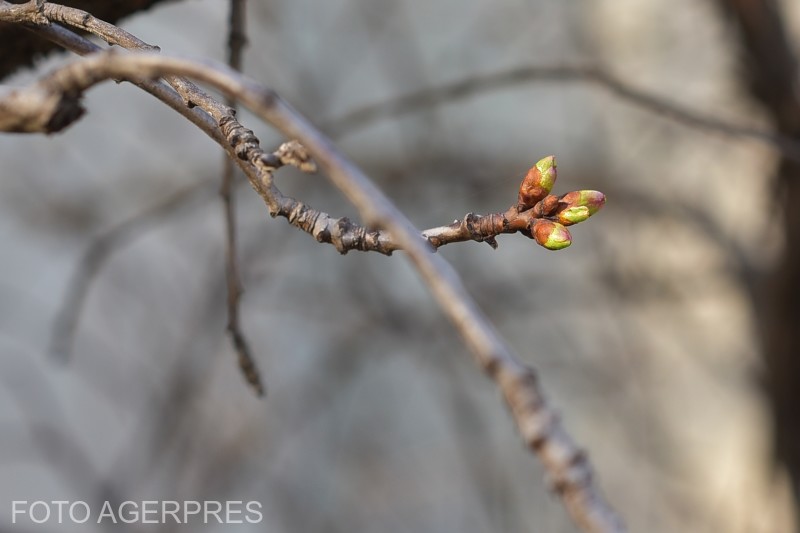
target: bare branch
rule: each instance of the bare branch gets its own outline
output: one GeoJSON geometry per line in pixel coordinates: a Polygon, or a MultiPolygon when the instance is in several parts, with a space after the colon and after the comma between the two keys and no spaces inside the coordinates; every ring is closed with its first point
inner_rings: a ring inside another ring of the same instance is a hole
{"type": "MultiPolygon", "coordinates": [[[[109,53],[91,57],[58,70],[42,79],[30,93],[34,102],[40,99],[45,115],[58,112],[59,95],[70,94],[77,98],[83,91],[105,79],[138,79],[170,75],[190,76],[213,86],[231,98],[236,98],[287,136],[298,138],[327,170],[332,180],[355,205],[368,223],[388,229],[407,252],[445,312],[459,331],[481,366],[497,383],[503,392],[525,441],[542,460],[573,518],[588,531],[621,531],[624,527],[591,482],[591,468],[586,458],[562,428],[557,416],[547,404],[538,386],[536,374],[516,358],[469,296],[451,266],[440,257],[430,253],[431,249],[415,228],[368,179],[361,171],[341,155],[326,138],[272,91],[240,76],[234,71],[220,65],[152,55],[122,55],[109,53]]],[[[265,191],[273,186],[268,171],[264,179],[265,191]]],[[[265,166],[265,160],[259,159],[252,164],[265,166]]]]}
{"type": "Polygon", "coordinates": [[[228,41],[228,64],[232,69],[242,72],[242,65],[243,51],[248,41],[246,31],[246,20],[245,16],[246,4],[245,0],[230,0],[229,26],[228,41]]]}
{"type": "MultiPolygon", "coordinates": [[[[487,91],[505,88],[535,81],[570,81],[594,83],[609,90],[611,94],[640,107],[671,118],[690,127],[695,127],[731,138],[748,139],[763,143],[794,160],[800,160],[800,143],[787,136],[706,116],[638,89],[595,66],[589,65],[542,65],[517,68],[508,71],[467,78],[438,88],[427,89],[395,99],[366,106],[327,124],[330,128],[323,128],[331,134],[348,133],[357,127],[379,118],[417,111],[427,107],[467,97],[487,91]]],[[[80,10],[48,3],[39,7],[35,1],[17,6],[3,1],[0,5],[11,6],[3,15],[3,22],[12,21],[39,24],[50,22],[61,22],[105,38],[117,45],[132,49],[146,49],[147,44],[137,39],[142,46],[135,46],[133,40],[119,39],[125,32],[80,10]],[[89,15],[85,22],[73,15],[77,13],[89,15]]],[[[113,22],[119,15],[125,15],[130,8],[116,2],[106,8],[98,1],[98,8],[103,8],[102,18],[113,22]]],[[[142,2],[137,2],[136,9],[140,9],[156,1],[150,0],[141,7],[142,2]]]]}
{"type": "MultiPolygon", "coordinates": [[[[369,226],[387,229],[409,256],[446,314],[454,324],[480,365],[502,390],[524,440],[542,461],[570,514],[587,531],[624,531],[624,526],[594,485],[590,463],[560,424],[558,417],[546,401],[538,385],[536,373],[516,357],[473,302],[452,267],[438,255],[431,254],[432,248],[400,211],[374,186],[364,174],[337,151],[328,139],[270,90],[220,65],[146,54],[136,55],[102,54],[55,71],[25,92],[14,92],[0,99],[4,117],[0,122],[27,131],[49,131],[55,117],[62,117],[54,124],[65,128],[80,105],[80,97],[86,89],[106,79],[124,79],[137,81],[165,76],[187,76],[212,85],[227,97],[239,100],[290,138],[298,138],[327,171],[331,179],[354,204],[369,226]],[[25,103],[20,113],[12,103],[25,103]]],[[[256,187],[275,216],[285,206],[302,204],[282,196],[272,182],[272,171],[288,160],[264,155],[251,132],[242,128],[228,112],[217,119],[222,132],[240,159],[248,161],[258,172],[262,181],[256,187]]]]}
{"type": "MultiPolygon", "coordinates": [[[[228,151],[233,156],[235,155],[222,136],[217,125],[209,115],[200,109],[187,107],[183,99],[171,88],[162,82],[154,81],[142,81],[135,84],[161,101],[196,125],[210,137],[228,151]]],[[[80,55],[86,55],[104,50],[87,39],[56,24],[51,24],[44,26],[26,27],[31,31],[80,55]]],[[[0,19],[3,16],[4,1],[0,5],[0,19]]]]}
{"type": "MultiPolygon", "coordinates": [[[[32,66],[36,59],[58,51],[58,47],[29,33],[20,25],[0,22],[0,48],[3,52],[0,56],[0,80],[22,68],[32,66]]],[[[156,6],[166,4],[166,0],[69,0],[70,4],[75,7],[79,7],[110,23],[115,23],[135,13],[141,13],[156,6]]],[[[21,4],[20,0],[14,0],[14,4],[21,4]]],[[[24,4],[28,10],[30,4],[24,4]]],[[[43,20],[43,25],[48,22],[43,20]]]]}
{"type": "MultiPolygon", "coordinates": [[[[264,387],[248,342],[243,332],[239,318],[241,296],[243,292],[237,259],[236,218],[235,200],[232,192],[235,174],[234,162],[226,156],[223,162],[222,180],[219,192],[223,207],[226,237],[226,257],[225,261],[228,317],[227,330],[238,358],[238,362],[243,375],[258,396],[264,396],[264,387]]],[[[245,0],[230,0],[229,34],[228,41],[229,52],[228,65],[236,71],[241,71],[242,53],[246,43],[245,28],[245,0]]],[[[228,99],[227,105],[235,111],[235,101],[228,99]]]]}
{"type": "Polygon", "coordinates": [[[44,1],[41,0],[37,1],[30,1],[24,4],[18,5],[9,4],[5,9],[2,21],[9,23],[24,23],[41,24],[48,25],[49,19],[42,13],[44,1]]]}
{"type": "MultiPolygon", "coordinates": [[[[596,66],[590,65],[543,65],[520,67],[501,72],[471,77],[439,87],[425,89],[386,101],[364,106],[325,124],[322,128],[334,136],[340,136],[381,118],[396,116],[455,101],[488,91],[502,89],[536,81],[575,82],[592,83],[607,90],[613,95],[631,104],[671,119],[687,126],[735,139],[749,139],[763,144],[796,161],[800,161],[800,142],[790,137],[754,127],[737,124],[691,110],[662,97],[638,89],[596,66]]],[[[108,42],[130,49],[147,50],[158,50],[155,46],[150,45],[111,24],[102,21],[81,10],[45,3],[40,12],[49,20],[62,22],[95,34],[108,42]]],[[[0,11],[0,21],[5,16],[0,11]]]]}
{"type": "MultiPolygon", "coordinates": [[[[150,219],[161,220],[166,210],[173,211],[187,200],[194,197],[205,184],[199,183],[185,190],[181,190],[154,206],[145,210],[108,231],[93,242],[84,254],[69,285],[53,324],[50,344],[52,353],[62,360],[69,358],[77,325],[87,294],[96,275],[114,250],[131,239],[131,234],[139,232],[152,225],[150,219]]],[[[225,141],[217,125],[210,116],[198,107],[189,108],[176,92],[162,82],[145,81],[136,84],[149,92],[194,123],[225,148],[231,157],[235,157],[233,150],[225,141]]],[[[100,47],[80,36],[55,24],[37,26],[31,30],[66,48],[82,55],[103,51],[100,47]]],[[[257,392],[262,391],[252,359],[247,357],[247,345],[244,337],[235,326],[232,339],[246,376],[257,392]]],[[[62,18],[73,11],[60,10],[62,18]]],[[[156,48],[145,45],[147,49],[156,48]]],[[[226,161],[233,161],[229,156],[226,161]]]]}
{"type": "MultiPolygon", "coordinates": [[[[410,222],[366,176],[340,153],[329,140],[271,90],[221,65],[150,54],[126,55],[108,53],[87,58],[80,62],[57,70],[41,80],[30,93],[46,113],[58,112],[52,101],[64,94],[77,95],[105,79],[143,79],[169,75],[187,76],[211,85],[228,97],[237,99],[288,137],[298,139],[324,168],[332,181],[354,204],[368,225],[387,229],[408,254],[410,259],[430,288],[435,298],[473,353],[478,363],[502,390],[524,440],[540,459],[551,476],[553,484],[574,520],[587,531],[623,531],[624,527],[616,514],[606,502],[592,481],[592,470],[587,458],[562,427],[556,414],[547,402],[540,389],[535,371],[525,365],[515,356],[468,294],[456,272],[442,257],[431,253],[432,249],[410,222]]],[[[273,214],[277,214],[275,203],[269,192],[274,187],[268,171],[263,178],[265,197],[273,214]]],[[[251,162],[257,166],[266,164],[262,158],[251,162]]]]}
{"type": "Polygon", "coordinates": [[[192,200],[197,198],[207,187],[210,183],[206,181],[180,189],[156,204],[116,225],[95,239],[83,254],[74,274],[67,285],[68,289],[57,312],[53,325],[50,343],[50,352],[62,360],[67,360],[72,350],[73,340],[78,321],[91,285],[97,273],[104,265],[113,252],[123,244],[128,242],[147,228],[157,225],[167,217],[177,213],[179,207],[184,207],[192,200]]]}
{"type": "MultiPolygon", "coordinates": [[[[69,358],[78,321],[91,284],[113,250],[130,239],[130,235],[152,225],[153,220],[160,220],[167,211],[171,212],[186,200],[195,196],[204,184],[202,183],[176,193],[165,200],[113,228],[92,243],[83,256],[69,285],[53,325],[49,350],[60,359],[65,360],[69,358]]],[[[146,81],[137,83],[140,87],[149,92],[192,121],[233,155],[233,151],[225,142],[215,122],[204,112],[197,108],[189,108],[175,91],[162,82],[146,81]]],[[[258,395],[263,395],[263,388],[254,361],[250,355],[247,342],[238,324],[238,288],[230,293],[235,295],[233,299],[229,298],[228,305],[237,307],[228,327],[244,375],[258,395]]],[[[44,26],[37,26],[34,31],[60,45],[83,55],[101,51],[97,45],[55,24],[44,26]]],[[[89,24],[94,18],[87,16],[78,17],[84,12],[65,8],[56,11],[62,19],[72,14],[88,26],[100,26],[104,24],[89,24]]],[[[143,48],[150,49],[158,48],[141,43],[143,48]]],[[[233,279],[238,279],[234,264],[233,279]]],[[[226,158],[231,173],[230,158],[226,158]]]]}
{"type": "Polygon", "coordinates": [[[382,118],[387,118],[420,111],[435,106],[453,102],[486,92],[508,88],[535,81],[578,82],[595,84],[625,102],[670,119],[687,126],[733,139],[752,140],[778,152],[795,161],[800,161],[800,141],[774,132],[737,124],[691,110],[667,99],[638,89],[596,66],[588,65],[543,65],[516,68],[506,71],[471,77],[438,87],[428,88],[392,99],[356,109],[322,126],[324,130],[335,136],[343,135],[382,118]]]}

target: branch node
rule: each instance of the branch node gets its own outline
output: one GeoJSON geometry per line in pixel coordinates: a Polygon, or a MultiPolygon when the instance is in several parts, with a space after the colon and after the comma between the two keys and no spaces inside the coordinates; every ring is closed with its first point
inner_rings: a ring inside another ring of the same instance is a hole
{"type": "Polygon", "coordinates": [[[260,156],[260,163],[271,169],[277,169],[284,165],[283,164],[279,157],[273,153],[261,153],[260,156]]]}
{"type": "Polygon", "coordinates": [[[592,476],[591,472],[587,467],[588,459],[586,453],[582,450],[577,450],[569,459],[565,461],[561,470],[553,474],[550,478],[550,486],[552,491],[556,494],[562,497],[572,492],[576,492],[592,483],[592,476]]]}
{"type": "Polygon", "coordinates": [[[282,144],[274,154],[280,159],[282,164],[294,166],[304,172],[309,173],[316,173],[317,167],[310,154],[306,148],[301,143],[296,140],[291,140],[282,144]]]}

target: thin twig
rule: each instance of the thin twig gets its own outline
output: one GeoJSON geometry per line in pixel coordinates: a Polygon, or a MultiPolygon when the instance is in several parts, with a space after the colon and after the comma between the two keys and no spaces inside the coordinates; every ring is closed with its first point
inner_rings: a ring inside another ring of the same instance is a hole
{"type": "MultiPolygon", "coordinates": [[[[748,139],[761,143],[795,161],[800,161],[800,142],[789,136],[708,116],[637,88],[594,65],[542,65],[520,67],[501,72],[469,77],[440,87],[429,88],[354,110],[336,119],[324,123],[322,128],[334,137],[342,136],[378,119],[396,116],[459,100],[488,91],[508,88],[535,81],[581,82],[596,84],[626,102],[688,126],[734,139],[748,139]]],[[[159,49],[112,25],[102,21],[81,10],[45,2],[40,13],[47,20],[64,23],[90,32],[113,44],[129,49],[154,50],[159,49]]],[[[30,8],[31,2],[18,6],[2,1],[0,5],[4,8],[3,22],[41,23],[41,15],[30,8]]],[[[176,88],[190,105],[200,105],[190,97],[191,88],[178,83],[176,88]]],[[[174,80],[168,79],[171,85],[175,86],[174,80]]]]}
{"type": "MultiPolygon", "coordinates": [[[[734,123],[691,110],[667,99],[636,88],[595,65],[543,65],[520,67],[501,72],[469,77],[440,87],[429,88],[357,109],[324,124],[322,128],[337,137],[378,119],[414,112],[433,106],[455,101],[488,91],[508,88],[535,81],[580,82],[596,84],[626,102],[691,127],[735,139],[747,139],[759,142],[793,160],[800,161],[800,141],[771,131],[734,123]]],[[[45,2],[40,11],[48,20],[67,24],[90,32],[113,44],[130,49],[154,51],[159,49],[112,25],[102,21],[81,10],[45,2]]],[[[194,87],[167,77],[168,82],[178,90],[190,105],[201,105],[192,99],[194,87]]],[[[7,17],[18,22],[20,16],[18,12],[15,17],[7,17]]],[[[14,6],[2,0],[0,6],[14,6]]],[[[32,14],[29,23],[36,23],[32,14]]],[[[31,13],[29,9],[21,12],[31,13]]]]}
{"type": "Polygon", "coordinates": [[[800,161],[800,142],[791,137],[770,131],[737,124],[689,109],[665,98],[640,90],[593,65],[543,65],[520,67],[505,71],[470,77],[438,87],[428,88],[392,99],[369,105],[354,110],[322,126],[325,131],[337,136],[346,134],[378,119],[393,117],[464,99],[484,92],[508,88],[535,81],[574,82],[592,83],[607,90],[611,94],[625,102],[673,120],[686,126],[731,138],[756,141],[794,161],[800,161]]]}
{"type": "MultiPolygon", "coordinates": [[[[152,95],[186,118],[212,139],[223,147],[231,156],[235,157],[233,150],[226,142],[217,125],[208,113],[199,107],[188,107],[184,101],[173,88],[160,81],[138,81],[133,83],[152,95]]],[[[104,50],[87,39],[56,24],[46,25],[25,25],[27,29],[79,55],[86,55],[99,52],[104,50]]],[[[0,1],[0,18],[2,18],[4,5],[11,5],[0,1]]]]}
{"type": "MultiPolygon", "coordinates": [[[[149,218],[159,221],[168,214],[172,214],[188,200],[195,197],[207,184],[198,182],[169,196],[161,202],[144,210],[107,231],[94,240],[83,255],[69,284],[53,323],[50,342],[50,352],[63,362],[69,359],[78,322],[91,285],[104,264],[115,250],[132,239],[134,233],[140,232],[153,225],[149,218]]],[[[152,94],[196,125],[230,152],[227,161],[233,161],[234,151],[225,141],[216,123],[199,107],[189,108],[174,89],[159,81],[146,81],[136,83],[139,87],[152,94]]],[[[103,50],[90,41],[56,24],[29,26],[30,30],[67,49],[82,55],[99,52],[103,50]]],[[[232,334],[234,346],[247,346],[243,335],[232,334]]],[[[245,376],[254,375],[258,373],[246,372],[245,376]]],[[[246,364],[246,358],[244,368],[255,368],[246,364]]],[[[241,351],[236,351],[242,361],[241,351]]],[[[255,391],[264,389],[260,385],[255,391]]]]}
{"type": "Polygon", "coordinates": [[[90,285],[111,254],[124,243],[128,242],[145,229],[159,224],[164,218],[176,214],[179,208],[184,207],[192,200],[197,199],[199,193],[204,192],[210,183],[205,181],[182,188],[160,202],[114,226],[95,239],[83,255],[72,277],[67,285],[68,289],[54,320],[50,343],[50,352],[62,361],[68,360],[71,349],[78,320],[88,294],[90,285]]]}
{"type": "MultiPolygon", "coordinates": [[[[116,242],[122,243],[128,240],[115,238],[122,233],[115,227],[92,243],[83,256],[54,321],[51,343],[52,352],[62,359],[68,358],[72,348],[74,334],[87,293],[96,274],[112,251],[116,242]]],[[[253,166],[246,162],[238,159],[232,148],[225,140],[218,126],[207,112],[203,110],[203,104],[214,106],[220,115],[226,109],[214,102],[190,83],[174,80],[176,89],[182,90],[183,98],[162,82],[146,81],[137,83],[140,87],[149,92],[189,119],[225,148],[230,156],[227,161],[237,160],[240,165],[253,166]],[[185,102],[194,100],[202,104],[189,107],[185,102]]],[[[145,50],[154,50],[158,49],[111,25],[99,20],[80,10],[51,4],[40,8],[55,19],[70,23],[75,26],[102,36],[113,43],[145,50]]],[[[82,55],[98,52],[103,49],[86,39],[56,24],[41,25],[32,19],[27,21],[28,29],[70,50],[82,55]]],[[[229,328],[233,343],[246,377],[257,392],[264,391],[238,323],[238,291],[232,291],[235,302],[228,301],[229,308],[234,308],[229,328]]],[[[182,190],[152,208],[147,209],[119,226],[125,228],[136,228],[149,226],[144,219],[159,211],[162,204],[174,207],[191,195],[182,190]]],[[[250,168],[250,175],[256,179],[258,175],[254,168],[250,168]]],[[[31,10],[27,3],[27,12],[32,17],[38,10],[31,10]]],[[[234,279],[238,279],[235,263],[232,271],[234,279]]],[[[234,240],[234,250],[227,255],[236,257],[234,240]]],[[[235,41],[242,42],[238,36],[235,41]]]]}
{"type": "MultiPolygon", "coordinates": [[[[316,169],[302,148],[290,143],[273,154],[261,156],[256,139],[244,128],[237,125],[234,118],[224,114],[230,109],[214,101],[188,81],[174,79],[177,90],[181,90],[182,97],[173,89],[161,82],[143,81],[136,84],[190,120],[226,150],[230,158],[238,164],[248,177],[252,186],[263,196],[260,186],[262,171],[247,160],[261,157],[275,168],[285,163],[295,166],[306,172],[312,172],[316,169]],[[236,135],[237,149],[227,141],[211,115],[225,117],[229,132],[242,131],[242,135],[236,135]],[[184,104],[187,100],[197,103],[191,108],[184,104]],[[236,152],[242,147],[246,151],[236,152]]],[[[80,262],[59,308],[51,335],[52,353],[65,360],[70,356],[75,330],[88,292],[96,274],[117,246],[129,242],[130,238],[115,239],[120,234],[115,227],[91,243],[80,262]]],[[[369,250],[370,239],[363,238],[370,232],[346,219],[335,218],[289,198],[283,198],[275,188],[275,193],[281,200],[280,216],[285,216],[290,223],[312,234],[318,241],[333,243],[342,254],[352,249],[369,250]]],[[[81,55],[103,51],[97,45],[57,24],[43,26],[33,25],[26,26],[29,30],[81,55]]],[[[188,195],[181,191],[127,221],[123,224],[133,228],[149,228],[146,219],[163,204],[172,205],[175,210],[188,195]]],[[[82,11],[70,8],[58,9],[60,19],[86,24],[92,18],[82,11]]],[[[130,46],[139,46],[148,50],[156,49],[119,30],[122,35],[113,41],[130,46]]],[[[115,34],[100,21],[96,25],[104,27],[103,34],[109,36],[115,34]]],[[[384,239],[375,246],[377,251],[389,252],[380,248],[388,243],[384,239]]],[[[196,187],[201,188],[203,184],[199,182],[196,187]]]]}
{"type": "MultiPolygon", "coordinates": [[[[22,126],[51,124],[53,116],[66,116],[85,90],[107,79],[145,79],[163,76],[187,76],[212,86],[227,97],[236,99],[288,137],[298,139],[322,166],[331,180],[355,206],[367,225],[386,229],[406,252],[446,315],[450,319],[479,364],[503,392],[524,441],[539,458],[550,476],[553,485],[573,519],[587,532],[619,532],[625,529],[618,517],[594,484],[590,462],[561,425],[558,417],[542,393],[536,372],[519,360],[472,300],[454,269],[440,255],[431,253],[432,248],[411,223],[367,177],[338,151],[328,139],[270,89],[244,77],[224,65],[150,54],[127,55],[108,53],[92,56],[57,70],[25,90],[10,93],[0,100],[1,115],[12,113],[21,105],[21,113],[9,121],[22,126]],[[33,116],[37,106],[45,116],[33,116]]],[[[263,177],[263,197],[274,215],[279,211],[279,201],[273,194],[272,174],[268,172],[263,177]]],[[[256,167],[267,163],[261,158],[251,161],[256,167]]],[[[224,122],[221,126],[227,138],[232,140],[224,122]]]]}
{"type": "MultiPolygon", "coordinates": [[[[226,257],[225,262],[227,297],[227,310],[228,316],[227,329],[233,347],[236,352],[242,374],[258,396],[264,396],[264,386],[247,340],[240,324],[240,307],[242,288],[238,265],[235,198],[232,192],[235,173],[235,163],[227,155],[223,162],[223,169],[219,194],[223,205],[226,241],[226,257]]],[[[230,8],[228,46],[228,65],[234,70],[241,72],[243,49],[247,41],[245,31],[245,0],[230,0],[230,8]]],[[[236,102],[230,98],[225,102],[231,109],[236,110],[236,102]]]]}

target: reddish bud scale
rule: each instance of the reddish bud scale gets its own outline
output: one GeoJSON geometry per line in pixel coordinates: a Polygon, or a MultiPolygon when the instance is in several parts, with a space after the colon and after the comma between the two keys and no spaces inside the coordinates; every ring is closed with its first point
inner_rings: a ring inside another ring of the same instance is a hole
{"type": "Polygon", "coordinates": [[[564,226],[556,222],[544,219],[538,219],[534,221],[531,233],[538,244],[550,250],[559,250],[568,247],[572,241],[570,233],[564,226]]]}
{"type": "Polygon", "coordinates": [[[554,156],[549,156],[542,159],[529,169],[519,188],[518,203],[520,210],[530,209],[549,194],[556,180],[556,162],[554,156]]]}
{"type": "Polygon", "coordinates": [[[548,216],[554,213],[559,206],[559,198],[553,195],[549,195],[537,203],[533,210],[536,215],[540,217],[548,216]]]}
{"type": "Polygon", "coordinates": [[[602,208],[606,200],[605,195],[599,191],[587,190],[569,192],[561,197],[556,212],[556,217],[559,222],[566,226],[582,222],[602,208]]]}

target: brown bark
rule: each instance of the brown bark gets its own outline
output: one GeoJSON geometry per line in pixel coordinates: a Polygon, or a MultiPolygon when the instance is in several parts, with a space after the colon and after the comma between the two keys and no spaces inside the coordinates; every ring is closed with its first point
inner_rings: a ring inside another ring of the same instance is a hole
{"type": "MultiPolygon", "coordinates": [[[[763,350],[765,388],[773,417],[774,452],[776,461],[786,468],[793,486],[796,509],[800,508],[800,405],[800,208],[800,164],[785,158],[780,161],[775,177],[775,191],[786,241],[782,255],[768,273],[763,285],[754,297],[760,320],[763,350]]],[[[763,105],[781,134],[800,140],[800,97],[797,90],[798,63],[784,25],[778,0],[717,0],[737,28],[745,63],[745,73],[751,94],[763,105]]]]}
{"type": "MultiPolygon", "coordinates": [[[[20,68],[32,66],[37,59],[53,52],[64,50],[50,42],[14,24],[0,23],[0,80],[13,73],[20,68]]],[[[148,9],[154,5],[166,2],[166,0],[66,0],[59,3],[86,11],[103,20],[114,23],[125,17],[148,9]]],[[[24,4],[23,0],[9,0],[13,4],[24,4]]]]}

